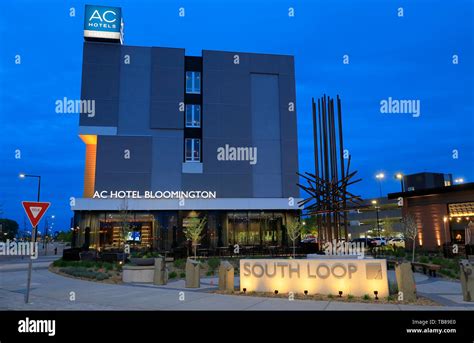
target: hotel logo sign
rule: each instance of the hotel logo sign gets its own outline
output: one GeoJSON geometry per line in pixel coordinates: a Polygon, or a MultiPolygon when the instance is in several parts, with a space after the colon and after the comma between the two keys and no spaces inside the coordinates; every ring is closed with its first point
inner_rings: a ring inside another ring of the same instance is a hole
{"type": "Polygon", "coordinates": [[[116,190],[112,191],[95,191],[93,197],[97,199],[216,199],[216,191],[145,191],[145,192],[125,190],[116,190]]]}
{"type": "Polygon", "coordinates": [[[363,296],[367,294],[372,295],[376,290],[379,296],[384,297],[389,295],[386,260],[332,259],[304,259],[298,260],[276,259],[242,259],[240,263],[240,287],[242,292],[245,287],[247,292],[273,292],[277,290],[281,293],[303,293],[307,290],[309,294],[330,294],[337,295],[341,291],[346,295],[363,296]]]}
{"type": "Polygon", "coordinates": [[[89,38],[97,38],[117,40],[122,41],[123,33],[123,25],[121,8],[115,7],[111,7],[90,5],[86,5],[85,9],[84,26],[84,37],[89,38]]]}

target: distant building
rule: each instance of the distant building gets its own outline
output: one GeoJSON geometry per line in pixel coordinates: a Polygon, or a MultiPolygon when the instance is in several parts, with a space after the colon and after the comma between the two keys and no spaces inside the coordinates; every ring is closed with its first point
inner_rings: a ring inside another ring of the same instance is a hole
{"type": "Polygon", "coordinates": [[[381,231],[380,233],[383,237],[387,235],[386,229],[390,226],[392,233],[388,235],[395,236],[402,232],[401,217],[402,212],[397,200],[392,200],[385,198],[377,198],[379,199],[368,199],[364,200],[359,209],[355,209],[349,212],[348,215],[349,224],[348,231],[350,239],[365,237],[378,237],[379,234],[377,222],[377,209],[378,211],[379,224],[381,231]],[[378,203],[375,204],[371,203],[374,200],[378,203]]]}
{"type": "Polygon", "coordinates": [[[427,172],[412,174],[403,176],[403,192],[415,191],[440,187],[448,186],[453,185],[452,174],[448,174],[427,172]]]}
{"type": "Polygon", "coordinates": [[[450,182],[449,185],[429,188],[422,188],[409,191],[388,194],[388,199],[403,199],[403,215],[410,214],[414,216],[418,226],[417,246],[425,250],[438,250],[444,243],[453,244],[465,244],[466,230],[469,223],[474,220],[474,183],[469,183],[452,186],[450,182]]]}

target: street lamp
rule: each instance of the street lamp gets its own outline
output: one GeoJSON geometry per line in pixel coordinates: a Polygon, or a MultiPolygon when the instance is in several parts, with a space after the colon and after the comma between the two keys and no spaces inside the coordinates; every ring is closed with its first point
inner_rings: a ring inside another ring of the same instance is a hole
{"type": "Polygon", "coordinates": [[[382,191],[381,180],[384,179],[385,176],[384,173],[379,173],[375,175],[376,179],[378,180],[380,193],[380,198],[382,198],[382,191]]]}
{"type": "Polygon", "coordinates": [[[454,183],[460,184],[464,183],[464,179],[462,178],[458,178],[454,180],[454,183]]]}
{"type": "Polygon", "coordinates": [[[377,224],[378,236],[380,239],[381,235],[381,231],[379,219],[379,211],[380,207],[378,205],[377,207],[377,202],[376,200],[372,200],[372,205],[373,203],[375,210],[376,208],[376,216],[377,224]]]}
{"type": "Polygon", "coordinates": [[[398,173],[395,175],[396,179],[400,180],[401,186],[401,191],[404,192],[404,186],[403,175],[402,173],[398,173]]]}
{"type": "MultiPolygon", "coordinates": [[[[38,203],[40,200],[41,180],[41,176],[37,175],[33,175],[21,173],[20,172],[19,176],[22,180],[23,179],[30,177],[32,178],[36,178],[38,179],[37,198],[38,203]]],[[[34,242],[36,242],[36,226],[34,229],[34,242]]]]}

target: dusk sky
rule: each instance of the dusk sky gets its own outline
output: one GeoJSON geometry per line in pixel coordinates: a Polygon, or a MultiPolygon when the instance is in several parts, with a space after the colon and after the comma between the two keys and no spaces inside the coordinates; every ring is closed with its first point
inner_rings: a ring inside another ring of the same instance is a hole
{"type": "MultiPolygon", "coordinates": [[[[352,170],[358,170],[363,181],[351,189],[364,197],[378,197],[379,191],[375,176],[379,172],[385,172],[386,178],[382,184],[384,194],[399,191],[401,185],[394,178],[395,172],[412,173],[425,171],[450,173],[469,182],[474,180],[474,136],[473,129],[474,69],[473,65],[474,27],[473,1],[453,0],[369,1],[365,0],[261,1],[172,1],[98,1],[86,3],[122,7],[125,25],[125,45],[186,48],[186,55],[201,55],[201,49],[283,54],[295,55],[300,172],[313,171],[312,132],[310,108],[312,99],[327,94],[334,97],[338,94],[342,98],[345,146],[352,156],[352,170]],[[390,98],[402,100],[420,100],[421,112],[418,118],[410,114],[380,113],[380,101],[390,98]],[[179,7],[185,8],[185,17],[178,17],[179,7]],[[294,8],[295,17],[288,16],[289,7],[294,8]],[[344,54],[349,56],[349,64],[343,64],[344,54]],[[453,64],[453,55],[458,55],[458,64],[453,64]],[[458,159],[453,159],[453,149],[458,151],[458,159]],[[403,17],[398,17],[399,7],[403,8],[403,17]]],[[[0,1],[0,147],[0,201],[3,211],[2,217],[17,220],[23,230],[25,215],[20,201],[36,199],[36,179],[18,179],[19,172],[42,175],[41,200],[53,202],[47,214],[56,216],[54,230],[69,229],[72,212],[69,208],[69,197],[82,197],[85,146],[78,136],[78,114],[55,114],[55,100],[66,98],[75,100],[80,98],[82,59],[84,1],[0,1]],[[75,17],[70,17],[70,8],[75,8],[75,17]],[[14,64],[17,54],[21,59],[21,64],[14,64]]]]}

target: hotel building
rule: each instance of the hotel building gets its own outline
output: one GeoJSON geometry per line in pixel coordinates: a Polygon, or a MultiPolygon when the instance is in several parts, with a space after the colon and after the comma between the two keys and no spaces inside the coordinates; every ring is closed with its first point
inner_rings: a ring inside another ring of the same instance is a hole
{"type": "Polygon", "coordinates": [[[127,46],[122,44],[122,35],[115,26],[111,31],[100,30],[94,33],[90,22],[98,18],[119,22],[120,9],[95,6],[86,10],[85,35],[83,54],[81,99],[95,101],[95,112],[80,114],[78,133],[85,145],[84,193],[73,201],[74,227],[78,228],[76,246],[83,243],[86,229],[90,234],[90,247],[103,249],[119,247],[125,240],[138,247],[169,251],[182,248],[186,243],[183,231],[192,217],[207,217],[207,223],[201,243],[202,248],[226,247],[233,244],[278,246],[287,244],[285,225],[299,215],[298,154],[294,60],[292,56],[203,50],[201,56],[187,56],[184,49],[176,48],[127,46]]]}

